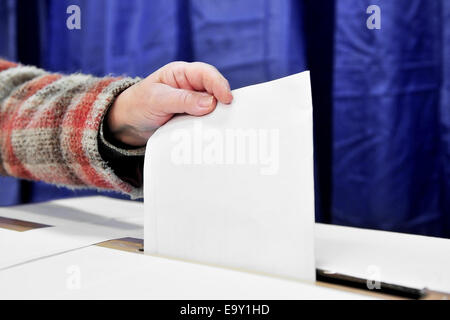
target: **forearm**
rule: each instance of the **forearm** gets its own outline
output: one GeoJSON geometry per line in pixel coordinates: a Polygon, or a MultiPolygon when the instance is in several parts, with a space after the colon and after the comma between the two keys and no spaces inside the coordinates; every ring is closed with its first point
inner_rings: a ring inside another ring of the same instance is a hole
{"type": "MultiPolygon", "coordinates": [[[[99,150],[98,135],[101,123],[109,107],[120,93],[138,81],[137,79],[108,77],[100,78],[80,74],[68,75],[52,74],[33,67],[23,66],[0,60],[0,173],[25,179],[38,180],[74,188],[92,187],[100,189],[120,191],[136,197],[141,196],[141,189],[138,183],[130,183],[118,176],[111,166],[114,159],[103,160],[99,150]]],[[[142,150],[130,152],[136,154],[142,160],[142,150]]]]}

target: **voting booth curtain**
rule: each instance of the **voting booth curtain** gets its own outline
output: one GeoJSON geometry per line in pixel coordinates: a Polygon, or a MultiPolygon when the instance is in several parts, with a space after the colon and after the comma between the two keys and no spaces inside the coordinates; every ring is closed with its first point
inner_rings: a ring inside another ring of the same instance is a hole
{"type": "Polygon", "coordinates": [[[333,172],[332,215],[334,223],[359,226],[374,226],[383,229],[438,235],[450,237],[450,1],[369,1],[348,0],[336,2],[336,14],[333,104],[333,172]],[[368,30],[360,12],[376,2],[381,7],[381,30],[368,30]]]}
{"type": "MultiPolygon", "coordinates": [[[[33,63],[51,71],[91,73],[100,76],[107,74],[139,76],[144,77],[165,64],[174,60],[203,61],[215,65],[230,81],[232,88],[263,82],[311,68],[314,111],[317,221],[346,225],[450,237],[450,2],[445,0],[369,0],[345,0],[320,2],[287,0],[281,1],[262,0],[236,1],[193,0],[189,1],[147,0],[124,1],[118,0],[87,1],[77,0],[43,0],[39,1],[3,0],[0,4],[0,55],[26,63],[33,63]],[[76,4],[81,8],[81,30],[69,30],[66,26],[68,6],[76,4]],[[366,10],[372,3],[381,7],[381,29],[369,29],[365,23],[369,15],[366,10]]],[[[0,178],[1,205],[71,196],[73,192],[39,183],[25,183],[9,178],[0,178]]]]}

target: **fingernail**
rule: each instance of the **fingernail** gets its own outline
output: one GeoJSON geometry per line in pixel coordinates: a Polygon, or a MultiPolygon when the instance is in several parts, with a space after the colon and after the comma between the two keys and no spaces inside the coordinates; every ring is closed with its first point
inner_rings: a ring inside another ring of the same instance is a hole
{"type": "Polygon", "coordinates": [[[200,98],[198,103],[200,107],[205,108],[210,108],[212,106],[213,100],[214,98],[211,96],[205,96],[207,97],[202,97],[200,98]]]}

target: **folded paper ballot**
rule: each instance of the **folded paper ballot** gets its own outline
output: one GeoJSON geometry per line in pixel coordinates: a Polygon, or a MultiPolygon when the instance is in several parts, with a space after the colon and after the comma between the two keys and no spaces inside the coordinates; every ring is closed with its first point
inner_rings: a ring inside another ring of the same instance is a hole
{"type": "Polygon", "coordinates": [[[145,225],[144,230],[144,249],[146,253],[250,271],[309,281],[315,281],[313,230],[314,223],[313,139],[312,134],[312,105],[309,72],[303,72],[282,79],[234,90],[232,105],[219,104],[214,112],[204,117],[178,116],[159,129],[148,142],[145,160],[144,177],[145,225]]]}

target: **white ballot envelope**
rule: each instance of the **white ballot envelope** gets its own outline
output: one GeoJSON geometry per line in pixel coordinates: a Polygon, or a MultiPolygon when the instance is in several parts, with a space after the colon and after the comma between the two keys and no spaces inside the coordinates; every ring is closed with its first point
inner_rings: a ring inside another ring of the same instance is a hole
{"type": "Polygon", "coordinates": [[[312,102],[309,72],[307,71],[280,79],[234,90],[234,99],[231,105],[218,104],[215,111],[203,117],[177,116],[159,129],[148,141],[144,169],[144,194],[145,210],[144,249],[146,253],[213,265],[307,281],[315,281],[314,246],[314,215],[313,136],[312,102]]]}

